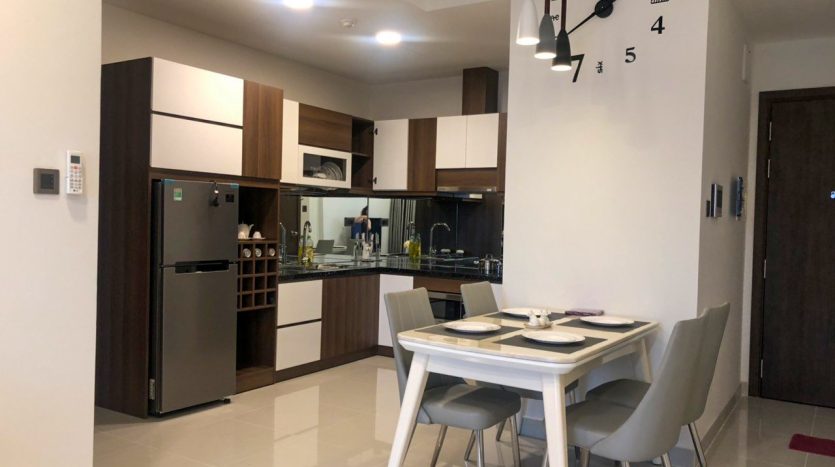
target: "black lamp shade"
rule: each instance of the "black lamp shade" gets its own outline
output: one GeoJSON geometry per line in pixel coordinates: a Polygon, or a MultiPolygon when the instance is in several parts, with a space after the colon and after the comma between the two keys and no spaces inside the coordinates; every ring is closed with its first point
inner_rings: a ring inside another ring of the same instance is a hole
{"type": "Polygon", "coordinates": [[[553,21],[549,14],[545,14],[542,19],[539,26],[539,42],[536,47],[535,58],[545,60],[554,59],[557,55],[556,51],[555,32],[553,21]]]}
{"type": "Polygon", "coordinates": [[[572,59],[570,41],[568,34],[563,28],[556,37],[556,56],[553,60],[552,65],[552,70],[557,71],[568,71],[572,69],[572,59]]]}

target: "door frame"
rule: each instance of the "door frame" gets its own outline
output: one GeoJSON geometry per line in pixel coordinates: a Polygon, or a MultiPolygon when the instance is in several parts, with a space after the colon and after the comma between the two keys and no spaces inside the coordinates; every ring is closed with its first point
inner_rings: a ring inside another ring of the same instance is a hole
{"type": "Polygon", "coordinates": [[[755,196],[752,269],[749,370],[749,396],[761,396],[762,383],[760,375],[760,364],[763,352],[764,303],[765,279],[762,274],[766,253],[766,244],[769,184],[768,173],[768,161],[770,153],[769,127],[772,117],[772,105],[780,103],[835,98],[835,87],[814,88],[761,92],[759,98],[755,196]]]}

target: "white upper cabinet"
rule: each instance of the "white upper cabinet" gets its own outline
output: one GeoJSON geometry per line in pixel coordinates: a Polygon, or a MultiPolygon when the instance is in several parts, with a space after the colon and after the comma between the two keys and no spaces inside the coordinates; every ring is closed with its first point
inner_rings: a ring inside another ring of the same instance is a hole
{"type": "Polygon", "coordinates": [[[466,149],[466,168],[496,168],[498,163],[499,119],[499,114],[484,114],[482,115],[473,115],[467,116],[466,149]]]}
{"type": "Polygon", "coordinates": [[[243,126],[243,105],[244,81],[241,79],[156,58],[153,62],[153,83],[152,106],[153,111],[238,126],[243,126]]]}
{"type": "Polygon", "coordinates": [[[445,117],[439,117],[437,127],[436,168],[440,169],[496,168],[498,164],[499,120],[499,114],[474,115],[445,117]]]}
{"type": "Polygon", "coordinates": [[[283,104],[282,152],[282,164],[281,181],[287,183],[300,183],[301,173],[298,164],[299,140],[299,102],[284,99],[283,104]]]}
{"type": "Polygon", "coordinates": [[[158,168],[242,176],[242,155],[243,129],[220,125],[203,123],[191,120],[153,114],[152,118],[151,135],[151,166],[158,168]]]}
{"type": "Polygon", "coordinates": [[[453,116],[451,117],[438,117],[437,122],[436,165],[436,169],[454,169],[466,167],[467,125],[467,116],[453,116]]]}
{"type": "Polygon", "coordinates": [[[373,165],[374,179],[373,190],[407,190],[408,182],[408,155],[409,121],[404,119],[375,122],[374,153],[373,165]]]}

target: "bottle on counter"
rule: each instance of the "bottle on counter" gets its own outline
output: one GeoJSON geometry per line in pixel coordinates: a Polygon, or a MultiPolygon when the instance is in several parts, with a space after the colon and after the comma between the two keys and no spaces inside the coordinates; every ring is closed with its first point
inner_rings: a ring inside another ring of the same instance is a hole
{"type": "Polygon", "coordinates": [[[361,245],[362,245],[362,261],[371,261],[372,246],[370,242],[366,237],[363,233],[361,245]]]}
{"type": "Polygon", "coordinates": [[[409,246],[409,258],[414,261],[419,260],[421,255],[421,238],[419,233],[414,233],[412,238],[410,239],[409,246]]]}

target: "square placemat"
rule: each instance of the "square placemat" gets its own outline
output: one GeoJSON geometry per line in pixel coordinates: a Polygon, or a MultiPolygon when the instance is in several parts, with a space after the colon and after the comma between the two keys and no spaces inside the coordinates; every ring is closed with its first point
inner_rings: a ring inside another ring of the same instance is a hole
{"type": "Polygon", "coordinates": [[[592,325],[584,322],[578,319],[562,323],[557,326],[563,326],[597,331],[619,333],[626,333],[647,325],[651,323],[636,321],[632,324],[627,326],[606,326],[592,325]]]}
{"type": "Polygon", "coordinates": [[[583,342],[575,344],[547,344],[541,343],[524,338],[522,335],[516,335],[494,342],[497,344],[506,345],[553,352],[564,354],[571,354],[605,341],[606,339],[590,337],[586,337],[583,342]]]}
{"type": "Polygon", "coordinates": [[[427,328],[416,330],[419,332],[437,335],[447,336],[478,341],[498,336],[519,330],[519,328],[506,326],[502,326],[499,330],[486,333],[469,333],[452,331],[446,328],[442,325],[437,325],[427,328]]]}

